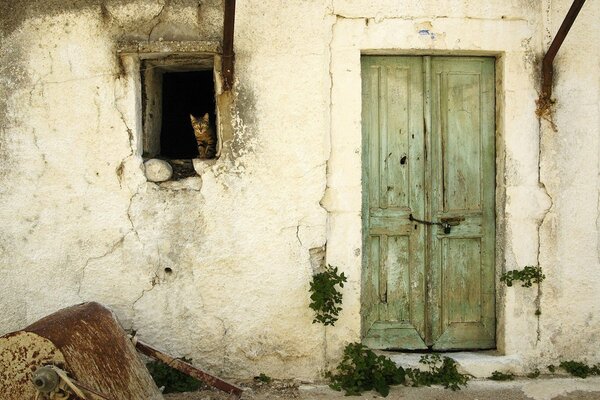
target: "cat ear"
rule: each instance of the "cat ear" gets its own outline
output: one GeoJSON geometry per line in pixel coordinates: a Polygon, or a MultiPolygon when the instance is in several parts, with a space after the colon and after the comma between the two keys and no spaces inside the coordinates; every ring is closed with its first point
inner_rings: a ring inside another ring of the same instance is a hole
{"type": "Polygon", "coordinates": [[[197,119],[191,114],[190,115],[189,113],[192,124],[197,123],[197,119]]]}
{"type": "Polygon", "coordinates": [[[204,122],[208,123],[209,121],[209,114],[207,113],[205,113],[202,119],[204,122]]]}

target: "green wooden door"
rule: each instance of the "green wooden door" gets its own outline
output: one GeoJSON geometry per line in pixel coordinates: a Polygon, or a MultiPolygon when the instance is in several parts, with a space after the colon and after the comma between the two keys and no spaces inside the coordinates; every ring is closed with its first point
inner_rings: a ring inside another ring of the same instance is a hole
{"type": "Polygon", "coordinates": [[[362,58],[363,118],[363,280],[362,313],[363,342],[373,348],[414,349],[482,349],[495,347],[495,304],[494,283],[495,231],[494,62],[492,58],[367,56],[362,58]]]}

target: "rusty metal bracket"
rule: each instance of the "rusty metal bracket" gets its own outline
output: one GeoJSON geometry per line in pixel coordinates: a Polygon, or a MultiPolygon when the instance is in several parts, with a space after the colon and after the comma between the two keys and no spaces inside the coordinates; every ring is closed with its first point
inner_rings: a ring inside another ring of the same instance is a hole
{"type": "Polygon", "coordinates": [[[200,380],[213,387],[232,395],[232,398],[237,399],[241,397],[243,391],[242,389],[219,378],[214,376],[179,359],[173,357],[149,345],[132,337],[132,341],[139,352],[164,363],[169,366],[192,377],[200,380]]]}
{"type": "Polygon", "coordinates": [[[234,36],[235,10],[236,0],[225,0],[224,9],[223,41],[222,68],[222,74],[224,82],[224,90],[229,91],[233,87],[234,65],[234,52],[233,48],[234,36]]]}
{"type": "Polygon", "coordinates": [[[566,16],[545,55],[542,62],[542,83],[539,104],[546,104],[551,101],[553,78],[553,62],[556,55],[586,0],[574,0],[566,16]]]}

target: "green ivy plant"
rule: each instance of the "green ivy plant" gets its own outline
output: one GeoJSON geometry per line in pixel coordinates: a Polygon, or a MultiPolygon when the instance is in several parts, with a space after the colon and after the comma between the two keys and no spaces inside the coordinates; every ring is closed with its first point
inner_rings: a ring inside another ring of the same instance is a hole
{"type": "Polygon", "coordinates": [[[493,371],[491,376],[489,378],[490,380],[501,381],[509,381],[514,380],[514,375],[511,373],[505,373],[498,371],[493,371]]]}
{"type": "Polygon", "coordinates": [[[591,375],[600,375],[600,363],[593,366],[589,366],[581,362],[573,361],[563,361],[559,363],[559,367],[563,369],[572,375],[581,378],[585,378],[591,375]]]}
{"type": "Polygon", "coordinates": [[[455,391],[460,389],[460,385],[465,386],[468,380],[468,376],[460,373],[457,369],[457,365],[456,361],[448,357],[442,357],[438,354],[423,355],[420,359],[420,363],[427,367],[426,372],[419,369],[409,369],[405,372],[412,382],[412,386],[422,386],[441,385],[448,389],[455,391]]]}
{"type": "Polygon", "coordinates": [[[254,377],[254,380],[258,382],[267,383],[267,384],[272,382],[272,378],[267,375],[263,373],[258,374],[260,375],[254,377]]]}
{"type": "Polygon", "coordinates": [[[334,325],[338,318],[339,312],[343,309],[339,306],[342,302],[342,294],[337,287],[342,288],[347,279],[343,272],[338,275],[338,268],[328,265],[323,272],[314,275],[309,289],[311,302],[309,307],[316,312],[312,323],[320,322],[326,325],[334,325]]]}
{"type": "Polygon", "coordinates": [[[499,281],[505,282],[508,287],[513,286],[513,281],[521,281],[521,287],[531,287],[533,283],[538,283],[542,282],[546,278],[542,271],[541,267],[530,266],[526,266],[523,270],[514,270],[508,271],[502,274],[499,281]]]}
{"type": "MultiPolygon", "coordinates": [[[[195,391],[204,386],[202,382],[179,371],[162,362],[157,361],[153,361],[146,364],[147,369],[158,387],[164,387],[163,394],[195,391]]],[[[180,360],[191,364],[192,359],[183,358],[180,360]]]]}
{"type": "Polygon", "coordinates": [[[456,363],[452,358],[442,357],[438,354],[425,355],[421,357],[420,362],[428,369],[424,371],[417,369],[405,369],[399,366],[385,356],[378,355],[360,343],[350,343],[344,350],[343,359],[337,367],[336,372],[325,374],[331,383],[330,388],[340,391],[344,390],[346,395],[359,395],[364,391],[375,390],[385,398],[389,393],[390,386],[401,384],[415,386],[429,386],[438,384],[453,390],[459,390],[461,385],[467,385],[468,377],[458,372],[456,363]]]}
{"type": "Polygon", "coordinates": [[[537,368],[536,368],[531,372],[526,375],[526,376],[531,379],[534,379],[540,376],[540,370],[537,368]]]}

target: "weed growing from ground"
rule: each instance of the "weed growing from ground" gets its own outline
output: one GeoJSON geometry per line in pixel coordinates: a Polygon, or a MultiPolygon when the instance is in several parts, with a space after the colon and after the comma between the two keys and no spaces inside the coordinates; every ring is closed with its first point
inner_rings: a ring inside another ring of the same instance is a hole
{"type": "Polygon", "coordinates": [[[536,368],[531,372],[527,374],[527,377],[531,379],[535,379],[535,378],[539,377],[540,374],[540,370],[536,368]]]}
{"type": "Polygon", "coordinates": [[[468,376],[458,372],[457,367],[457,363],[452,359],[448,357],[441,357],[439,354],[423,355],[420,360],[420,363],[428,367],[428,371],[423,371],[416,369],[408,369],[406,373],[413,386],[422,386],[441,385],[454,391],[459,390],[461,385],[466,386],[468,380],[468,376]]]}
{"type": "Polygon", "coordinates": [[[389,394],[390,386],[400,384],[416,386],[442,385],[453,390],[458,390],[468,382],[468,376],[458,373],[454,359],[442,357],[438,354],[424,355],[419,362],[427,367],[426,372],[418,369],[406,369],[396,366],[394,362],[382,355],[377,355],[371,350],[359,343],[351,343],[344,350],[344,355],[335,373],[329,373],[325,376],[331,380],[330,387],[335,390],[344,390],[346,395],[360,395],[363,391],[375,390],[385,397],[389,394]]]}
{"type": "Polygon", "coordinates": [[[573,361],[562,361],[558,366],[563,369],[572,375],[581,378],[585,378],[591,375],[600,375],[600,363],[593,366],[589,366],[581,362],[573,361]]]}
{"type": "Polygon", "coordinates": [[[258,374],[260,375],[254,377],[254,380],[258,382],[269,383],[272,381],[272,378],[263,373],[258,374]]]}
{"type": "Polygon", "coordinates": [[[507,381],[514,380],[514,375],[511,373],[504,373],[499,371],[495,371],[491,373],[493,374],[489,377],[489,379],[497,381],[507,381]]]}
{"type": "Polygon", "coordinates": [[[342,360],[337,367],[337,374],[328,373],[327,376],[331,382],[330,387],[336,391],[344,390],[346,395],[359,395],[364,391],[375,390],[385,397],[389,394],[390,385],[404,384],[405,380],[405,372],[402,367],[398,367],[388,358],[381,355],[377,355],[371,350],[359,343],[350,343],[344,350],[344,355],[342,360]]]}

